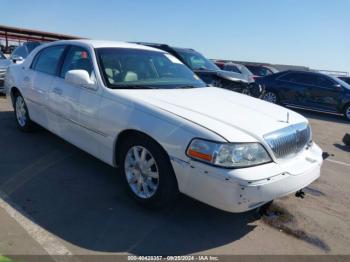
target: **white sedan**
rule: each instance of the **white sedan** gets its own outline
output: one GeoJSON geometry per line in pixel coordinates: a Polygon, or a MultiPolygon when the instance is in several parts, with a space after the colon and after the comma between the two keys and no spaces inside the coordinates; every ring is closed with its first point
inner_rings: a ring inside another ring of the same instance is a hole
{"type": "Polygon", "coordinates": [[[241,94],[207,86],[175,57],[163,51],[145,46],[127,43],[83,40],[54,42],[36,48],[22,65],[13,65],[9,68],[5,83],[8,98],[12,101],[18,126],[22,131],[29,131],[37,123],[90,154],[114,167],[119,168],[124,178],[125,185],[136,200],[148,206],[164,206],[180,192],[217,208],[231,212],[241,212],[256,208],[276,198],[298,191],[319,177],[322,160],[322,150],[313,142],[310,126],[304,117],[288,109],[241,94]]]}

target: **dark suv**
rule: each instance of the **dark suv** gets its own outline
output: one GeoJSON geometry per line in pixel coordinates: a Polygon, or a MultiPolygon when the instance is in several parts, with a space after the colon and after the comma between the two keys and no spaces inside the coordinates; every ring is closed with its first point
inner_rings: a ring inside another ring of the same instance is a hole
{"type": "Polygon", "coordinates": [[[350,85],[335,77],[315,72],[299,71],[285,71],[257,79],[256,81],[265,86],[265,93],[263,99],[270,102],[277,103],[287,106],[324,112],[342,114],[350,121],[350,85]]]}
{"type": "Polygon", "coordinates": [[[261,97],[263,93],[263,90],[261,86],[257,84],[251,79],[247,79],[241,74],[222,70],[211,61],[193,49],[172,47],[164,44],[147,43],[141,42],[137,42],[137,44],[145,45],[163,50],[173,55],[174,56],[187,66],[200,78],[207,84],[211,86],[215,86],[250,95],[254,97],[261,97]]]}

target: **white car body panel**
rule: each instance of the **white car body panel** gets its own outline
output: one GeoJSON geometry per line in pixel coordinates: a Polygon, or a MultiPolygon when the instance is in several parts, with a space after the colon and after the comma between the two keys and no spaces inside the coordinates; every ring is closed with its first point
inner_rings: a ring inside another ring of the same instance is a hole
{"type": "Polygon", "coordinates": [[[32,60],[40,50],[55,43],[40,46],[30,54],[23,64],[10,66],[5,81],[5,88],[10,99],[12,88],[17,88],[23,96],[27,105],[31,119],[66,140],[112,166],[116,166],[116,157],[115,146],[120,134],[127,130],[135,130],[146,134],[159,143],[169,155],[177,180],[181,192],[215,207],[232,212],[240,212],[255,208],[273,199],[298,190],[308,185],[319,176],[322,162],[322,150],[315,144],[292,158],[284,161],[277,160],[263,137],[266,134],[296,123],[307,122],[305,118],[290,110],[248,96],[217,88],[204,88],[159,90],[155,89],[139,90],[111,90],[104,85],[93,48],[107,47],[130,48],[152,50],[158,49],[127,43],[81,40],[74,41],[60,41],[59,44],[71,44],[84,47],[90,52],[97,84],[94,89],[68,84],[64,79],[37,72],[30,68],[32,60]],[[186,148],[194,137],[220,142],[261,142],[273,158],[273,162],[259,166],[237,169],[227,169],[215,167],[193,160],[186,156],[186,148]]]}

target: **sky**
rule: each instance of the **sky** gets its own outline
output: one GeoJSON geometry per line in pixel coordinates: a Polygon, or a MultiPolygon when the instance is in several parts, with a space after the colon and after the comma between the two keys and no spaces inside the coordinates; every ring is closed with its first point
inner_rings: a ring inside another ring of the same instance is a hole
{"type": "Polygon", "coordinates": [[[0,24],[72,35],[95,39],[126,41],[142,41],[164,43],[180,47],[187,47],[195,49],[209,58],[214,58],[308,66],[317,69],[345,71],[350,72],[350,0],[175,0],[59,0],[54,1],[46,0],[0,0],[0,24]]]}

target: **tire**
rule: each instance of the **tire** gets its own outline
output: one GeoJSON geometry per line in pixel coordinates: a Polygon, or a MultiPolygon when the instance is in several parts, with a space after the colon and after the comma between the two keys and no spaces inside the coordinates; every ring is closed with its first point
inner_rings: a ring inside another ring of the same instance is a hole
{"type": "Polygon", "coordinates": [[[14,111],[17,125],[20,130],[24,132],[28,132],[33,131],[34,127],[34,123],[30,120],[28,109],[26,105],[25,101],[21,94],[18,93],[14,95],[14,111]]]}
{"type": "Polygon", "coordinates": [[[241,93],[246,95],[251,96],[251,92],[250,92],[249,88],[245,88],[241,90],[243,91],[241,93]]]}
{"type": "Polygon", "coordinates": [[[257,208],[256,210],[261,217],[264,216],[268,216],[269,212],[269,209],[273,203],[273,200],[257,208]]]}
{"type": "Polygon", "coordinates": [[[350,104],[347,104],[344,108],[344,113],[343,111],[345,119],[348,121],[350,121],[350,104]]]}
{"type": "Polygon", "coordinates": [[[262,97],[263,99],[264,100],[271,103],[278,104],[279,102],[278,95],[274,92],[270,91],[266,91],[263,95],[262,97]]]}
{"type": "Polygon", "coordinates": [[[118,161],[125,186],[130,194],[138,203],[151,208],[160,208],[165,206],[175,199],[178,194],[178,188],[177,181],[168,156],[164,150],[155,142],[148,137],[140,135],[141,136],[134,136],[124,141],[121,146],[120,157],[118,161]],[[141,161],[143,157],[145,161],[141,161]],[[140,159],[137,162],[136,158],[140,159]]]}

